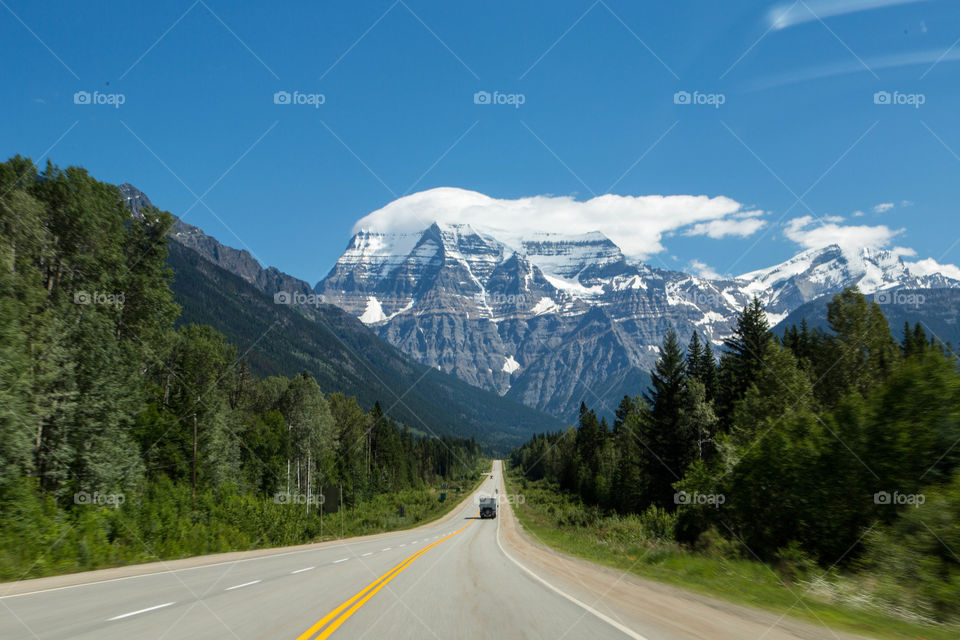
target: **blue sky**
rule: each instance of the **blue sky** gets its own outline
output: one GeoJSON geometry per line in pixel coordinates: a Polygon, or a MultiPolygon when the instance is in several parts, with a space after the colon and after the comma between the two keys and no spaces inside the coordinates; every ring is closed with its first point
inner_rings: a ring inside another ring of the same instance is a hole
{"type": "Polygon", "coordinates": [[[0,1],[0,50],[6,63],[1,89],[0,152],[86,166],[99,179],[137,184],[158,204],[233,246],[248,248],[260,261],[315,283],[344,249],[356,220],[409,192],[450,185],[505,199],[544,195],[570,196],[583,201],[600,194],[724,196],[762,213],[763,227],[746,236],[686,235],[683,229],[667,230],[649,263],[676,269],[705,264],[711,271],[736,274],[779,262],[836,231],[852,243],[862,237],[947,263],[960,263],[957,199],[960,178],[960,7],[948,0],[810,0],[794,3],[699,0],[659,4],[616,0],[451,3],[414,0],[255,3],[212,0],[153,3],[0,1]],[[521,94],[523,104],[475,104],[475,93],[521,94]],[[306,104],[274,104],[277,91],[286,91],[306,104]],[[106,104],[75,104],[78,91],[106,104]]]}

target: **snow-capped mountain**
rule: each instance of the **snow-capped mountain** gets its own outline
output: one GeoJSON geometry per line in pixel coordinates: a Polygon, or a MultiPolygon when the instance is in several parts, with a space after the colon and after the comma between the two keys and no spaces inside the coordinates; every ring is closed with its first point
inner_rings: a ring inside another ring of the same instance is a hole
{"type": "MultiPolygon", "coordinates": [[[[749,295],[756,295],[763,300],[770,314],[785,314],[812,299],[839,291],[848,286],[856,286],[865,294],[896,288],[951,288],[959,286],[958,280],[943,273],[931,271],[922,264],[905,262],[900,253],[890,250],[865,247],[845,251],[835,244],[824,248],[807,250],[781,264],[742,275],[739,279],[747,283],[743,289],[749,295]]],[[[946,270],[955,271],[955,267],[947,265],[946,270]]]]}
{"type": "Polygon", "coordinates": [[[532,237],[500,241],[493,230],[468,225],[434,223],[420,233],[358,232],[337,264],[315,291],[361,319],[382,337],[418,359],[452,373],[473,384],[505,394],[556,415],[570,415],[582,400],[609,402],[612,393],[634,392],[656,359],[660,342],[671,325],[687,336],[695,329],[717,342],[728,333],[733,314],[747,301],[737,282],[717,282],[628,262],[618,247],[601,233],[570,236],[557,233],[539,233],[532,237]]]}
{"type": "Polygon", "coordinates": [[[658,348],[670,326],[685,340],[696,330],[717,345],[730,334],[736,313],[756,294],[767,306],[772,325],[804,303],[855,284],[866,293],[898,287],[925,288],[960,287],[960,271],[951,266],[949,274],[932,271],[927,264],[904,262],[901,252],[879,249],[844,250],[837,246],[805,251],[784,263],[726,280],[712,280],[676,271],[663,270],[628,258],[610,238],[599,232],[568,234],[558,231],[526,232],[493,228],[474,223],[424,220],[421,229],[359,229],[327,277],[318,284],[315,291],[360,319],[383,338],[419,360],[481,386],[561,417],[572,417],[582,399],[610,413],[623,392],[636,393],[658,357],[658,348]]]}

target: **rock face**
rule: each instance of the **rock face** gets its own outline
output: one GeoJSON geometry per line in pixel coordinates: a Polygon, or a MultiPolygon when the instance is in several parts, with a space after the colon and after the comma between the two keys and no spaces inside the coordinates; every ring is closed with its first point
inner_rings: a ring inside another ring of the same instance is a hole
{"type": "MultiPolygon", "coordinates": [[[[465,224],[425,222],[419,230],[388,232],[359,230],[327,276],[314,287],[272,267],[264,269],[248,252],[225,246],[196,227],[176,219],[170,238],[266,293],[317,294],[357,318],[385,340],[417,360],[470,383],[565,420],[573,420],[582,400],[609,416],[624,393],[634,394],[644,391],[664,337],[671,326],[685,342],[695,330],[717,346],[731,333],[737,312],[755,295],[766,305],[772,327],[801,306],[855,285],[866,294],[897,289],[924,290],[960,288],[960,273],[954,266],[944,270],[906,261],[894,251],[871,248],[845,250],[835,245],[805,251],[781,264],[725,280],[712,280],[676,271],[662,270],[628,258],[615,243],[598,231],[574,236],[556,232],[520,233],[465,224]]],[[[151,201],[129,184],[119,187],[135,215],[151,201]]],[[[482,194],[452,190],[478,206],[484,202],[482,194]]]]}
{"type": "Polygon", "coordinates": [[[125,203],[135,217],[142,218],[143,214],[140,212],[145,208],[149,208],[154,206],[150,201],[145,194],[129,183],[125,183],[118,186],[125,203]]]}
{"type": "MultiPolygon", "coordinates": [[[[249,253],[225,246],[199,229],[175,218],[168,234],[168,265],[174,269],[173,296],[182,309],[180,322],[213,326],[235,344],[257,374],[293,376],[307,370],[326,393],[341,392],[354,397],[367,409],[380,400],[390,415],[404,423],[417,435],[450,435],[475,438],[496,453],[504,455],[536,433],[559,430],[564,426],[554,417],[469,384],[457,378],[423,365],[378,337],[353,316],[312,296],[312,286],[272,267],[263,269],[249,253]],[[297,292],[312,297],[299,303],[289,295],[297,292]],[[283,299],[273,294],[288,293],[283,299]]],[[[152,204],[144,194],[127,183],[119,188],[133,215],[141,217],[152,204]]]]}
{"type": "Polygon", "coordinates": [[[902,287],[917,288],[960,287],[960,281],[939,273],[926,273],[891,251],[865,248],[851,253],[835,246],[806,251],[779,265],[727,280],[711,280],[676,271],[663,270],[628,259],[610,239],[598,232],[574,236],[545,232],[526,237],[467,224],[434,223],[419,232],[387,233],[361,230],[351,240],[342,257],[314,291],[363,321],[380,336],[420,361],[564,419],[573,418],[582,400],[610,414],[623,393],[640,391],[659,354],[659,346],[672,326],[684,342],[695,330],[718,346],[731,332],[737,312],[756,294],[767,306],[772,326],[802,304],[856,284],[865,293],[902,287]]]}

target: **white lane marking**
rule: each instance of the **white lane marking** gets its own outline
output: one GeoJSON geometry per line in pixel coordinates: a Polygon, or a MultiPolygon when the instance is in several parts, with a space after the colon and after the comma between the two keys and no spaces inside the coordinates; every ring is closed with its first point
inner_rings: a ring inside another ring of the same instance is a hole
{"type": "Polygon", "coordinates": [[[341,558],[343,559],[339,559],[332,562],[334,564],[341,563],[348,560],[350,558],[341,558]]]}
{"type": "Polygon", "coordinates": [[[406,546],[406,543],[404,543],[399,545],[398,546],[398,547],[402,547],[401,548],[406,546]]]}
{"type": "Polygon", "coordinates": [[[388,547],[381,550],[382,551],[388,551],[392,549],[392,547],[388,547]]]}
{"type": "Polygon", "coordinates": [[[362,554],[361,557],[366,557],[372,555],[373,552],[367,552],[369,553],[362,554]]]}
{"type": "Polygon", "coordinates": [[[166,603],[154,606],[131,612],[113,617],[108,619],[108,621],[113,621],[122,619],[143,613],[155,610],[173,605],[175,602],[166,603]]]}
{"type": "Polygon", "coordinates": [[[297,574],[303,572],[309,571],[314,569],[316,567],[313,566],[304,568],[292,571],[291,574],[297,574]]]}
{"type": "Polygon", "coordinates": [[[228,591],[245,587],[253,585],[261,582],[261,580],[255,580],[249,582],[236,585],[226,588],[225,591],[228,591]]]}
{"type": "Polygon", "coordinates": [[[635,632],[629,628],[554,586],[523,565],[507,553],[500,539],[500,526],[501,518],[497,518],[497,534],[496,532],[497,543],[501,551],[508,559],[533,578],[551,590],[577,605],[635,640],[648,640],[647,638],[635,632]]]}

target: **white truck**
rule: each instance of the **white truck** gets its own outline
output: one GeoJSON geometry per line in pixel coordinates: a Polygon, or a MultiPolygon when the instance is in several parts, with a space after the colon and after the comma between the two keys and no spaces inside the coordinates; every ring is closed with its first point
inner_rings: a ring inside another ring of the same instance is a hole
{"type": "Polygon", "coordinates": [[[496,518],[497,512],[497,496],[489,496],[483,495],[479,497],[479,511],[481,519],[496,518]]]}

